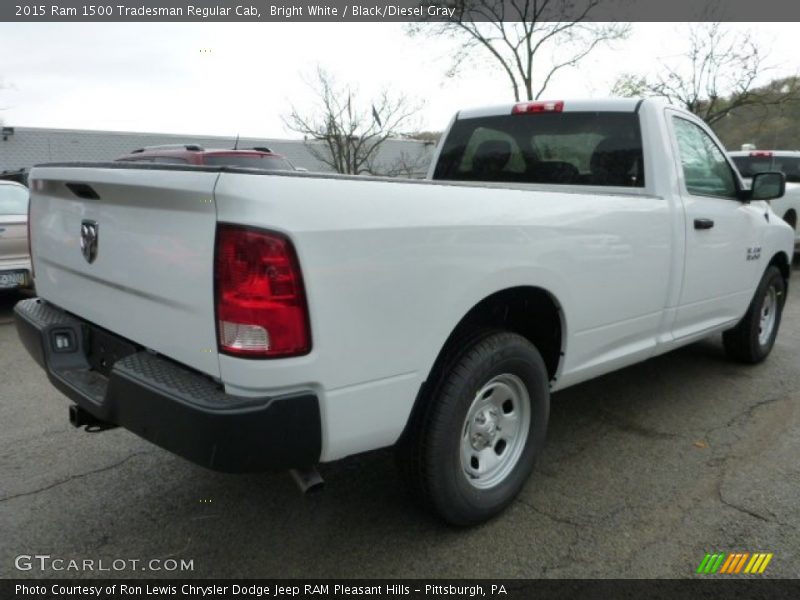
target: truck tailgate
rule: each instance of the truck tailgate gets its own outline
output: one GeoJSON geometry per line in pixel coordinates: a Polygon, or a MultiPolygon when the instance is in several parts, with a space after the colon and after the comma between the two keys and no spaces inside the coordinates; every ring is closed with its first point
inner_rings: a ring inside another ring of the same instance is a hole
{"type": "Polygon", "coordinates": [[[212,376],[219,377],[213,294],[213,263],[216,217],[213,193],[218,172],[197,170],[78,167],[51,166],[35,168],[31,173],[31,231],[37,294],[51,303],[125,338],[212,376]]]}

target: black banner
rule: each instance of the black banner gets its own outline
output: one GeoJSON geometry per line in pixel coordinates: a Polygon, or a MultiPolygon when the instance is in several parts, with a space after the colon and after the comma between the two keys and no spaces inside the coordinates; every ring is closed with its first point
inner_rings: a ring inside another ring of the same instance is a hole
{"type": "Polygon", "coordinates": [[[0,596],[3,600],[42,599],[73,600],[91,599],[112,600],[150,598],[201,598],[205,600],[262,600],[266,598],[307,600],[359,598],[386,598],[390,600],[455,599],[487,598],[514,600],[542,599],[609,600],[640,599],[644,600],[715,599],[755,600],[800,598],[800,580],[774,580],[745,577],[713,578],[699,576],[693,579],[679,580],[400,580],[115,580],[0,580],[0,596]]]}

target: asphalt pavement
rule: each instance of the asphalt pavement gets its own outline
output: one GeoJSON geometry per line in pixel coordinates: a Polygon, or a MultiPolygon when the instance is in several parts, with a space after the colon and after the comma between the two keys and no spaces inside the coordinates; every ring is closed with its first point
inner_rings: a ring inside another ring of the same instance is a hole
{"type": "Polygon", "coordinates": [[[0,577],[307,577],[690,578],[707,552],[765,552],[774,554],[763,577],[800,577],[800,266],[796,265],[779,337],[770,359],[758,366],[741,366],[725,359],[719,339],[711,339],[555,394],[546,448],[536,470],[516,502],[503,515],[480,527],[464,530],[449,528],[417,509],[405,494],[388,449],[321,466],[327,487],[319,495],[303,497],[287,473],[232,475],[214,473],[172,455],[122,429],[92,434],[74,429],[67,421],[68,400],[54,389],[20,343],[10,319],[17,295],[0,296],[0,577]],[[164,571],[182,559],[192,562],[192,571],[164,571]],[[71,561],[93,560],[93,570],[73,570],[71,561]],[[41,561],[64,560],[41,570],[41,561]],[[48,554],[50,559],[23,558],[48,554]]]}

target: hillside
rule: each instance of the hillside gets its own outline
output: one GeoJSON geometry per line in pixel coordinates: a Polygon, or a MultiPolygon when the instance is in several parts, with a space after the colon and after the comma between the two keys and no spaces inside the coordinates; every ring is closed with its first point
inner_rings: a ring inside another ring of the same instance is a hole
{"type": "MultiPolygon", "coordinates": [[[[736,109],[712,126],[728,150],[739,150],[742,144],[753,143],[760,149],[800,150],[800,98],[779,106],[749,106],[736,109]]],[[[774,81],[763,89],[769,95],[772,90],[779,90],[788,84],[789,80],[783,79],[774,81]]]]}

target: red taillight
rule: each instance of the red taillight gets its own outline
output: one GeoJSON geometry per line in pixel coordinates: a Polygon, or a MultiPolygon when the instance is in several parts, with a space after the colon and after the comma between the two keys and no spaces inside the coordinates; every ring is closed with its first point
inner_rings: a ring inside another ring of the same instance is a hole
{"type": "Polygon", "coordinates": [[[512,109],[512,114],[546,113],[547,112],[563,112],[564,101],[537,101],[535,102],[527,102],[515,104],[512,109]]]}
{"type": "Polygon", "coordinates": [[[771,157],[773,156],[773,152],[769,151],[754,151],[750,152],[750,157],[771,157]]]}
{"type": "Polygon", "coordinates": [[[300,268],[291,242],[282,234],[221,223],[218,227],[215,254],[215,281],[217,332],[220,352],[237,356],[260,358],[297,356],[308,353],[310,349],[310,335],[307,310],[300,268]]]}

